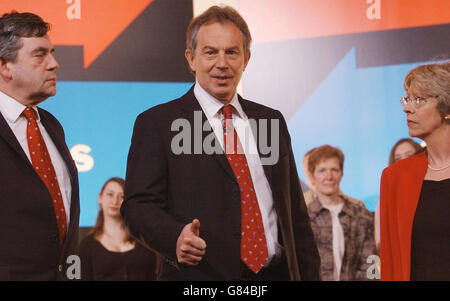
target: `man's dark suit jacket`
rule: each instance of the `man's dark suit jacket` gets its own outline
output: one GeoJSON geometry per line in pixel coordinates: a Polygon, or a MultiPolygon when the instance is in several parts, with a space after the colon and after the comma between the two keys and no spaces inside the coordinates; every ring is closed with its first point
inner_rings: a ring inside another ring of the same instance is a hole
{"type": "MultiPolygon", "coordinates": [[[[158,279],[163,280],[238,280],[240,276],[240,255],[241,223],[240,188],[232,170],[224,154],[186,154],[176,155],[171,150],[171,139],[181,132],[171,130],[171,125],[174,120],[183,118],[189,121],[194,139],[194,111],[202,111],[202,123],[207,119],[191,88],[189,92],[179,99],[154,107],[139,115],[135,123],[131,146],[128,159],[124,201],[121,210],[123,216],[132,233],[141,239],[162,256],[163,260],[159,260],[158,279]],[[177,239],[184,226],[195,218],[200,220],[200,236],[207,244],[206,253],[199,265],[195,267],[182,266],[177,263],[176,254],[177,239]]],[[[279,242],[283,246],[291,280],[319,280],[320,259],[315,243],[298,177],[290,142],[290,138],[286,124],[280,112],[239,97],[240,104],[250,120],[275,119],[279,120],[279,140],[280,154],[278,162],[273,166],[265,165],[264,170],[273,193],[274,205],[278,218],[279,242]]],[[[214,131],[210,130],[203,133],[203,139],[214,131]]]]}
{"type": "Polygon", "coordinates": [[[67,265],[73,263],[66,264],[67,257],[71,255],[77,255],[78,243],[79,201],[78,176],[75,164],[65,143],[63,128],[53,115],[42,109],[38,109],[41,121],[64,160],[71,178],[72,192],[70,214],[70,223],[63,247],[59,247],[58,228],[51,197],[45,185],[34,170],[32,165],[3,116],[0,113],[0,280],[60,280],[67,279],[66,274],[67,265]]]}

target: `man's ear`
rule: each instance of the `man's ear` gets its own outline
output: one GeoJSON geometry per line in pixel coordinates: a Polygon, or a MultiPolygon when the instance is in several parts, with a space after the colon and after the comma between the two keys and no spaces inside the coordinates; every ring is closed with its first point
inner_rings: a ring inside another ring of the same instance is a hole
{"type": "Polygon", "coordinates": [[[186,49],[185,52],[185,57],[188,63],[191,70],[191,71],[195,73],[196,69],[194,63],[194,55],[190,49],[186,49]]]}
{"type": "Polygon", "coordinates": [[[9,80],[12,79],[12,73],[10,67],[10,62],[5,60],[4,58],[0,57],[0,75],[4,78],[9,80]]]}
{"type": "Polygon", "coordinates": [[[244,72],[246,68],[251,56],[251,53],[249,49],[248,53],[245,54],[245,55],[244,70],[243,68],[244,72]]]}

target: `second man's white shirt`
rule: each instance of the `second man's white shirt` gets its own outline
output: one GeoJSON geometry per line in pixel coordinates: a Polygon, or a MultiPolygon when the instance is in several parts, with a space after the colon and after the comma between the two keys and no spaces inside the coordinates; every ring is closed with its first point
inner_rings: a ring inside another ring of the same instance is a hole
{"type": "MultiPolygon", "coordinates": [[[[39,113],[36,107],[33,107],[37,117],[37,123],[48,150],[51,160],[54,167],[57,179],[63,199],[64,207],[66,213],[67,225],[68,227],[70,219],[71,182],[70,177],[67,167],[63,159],[45,128],[40,121],[39,113]]],[[[22,104],[0,91],[0,112],[7,122],[26,155],[31,163],[27,139],[27,121],[24,115],[22,114],[26,107],[22,104]]]]}
{"type": "MultiPolygon", "coordinates": [[[[278,242],[278,238],[277,215],[273,203],[272,192],[264,171],[257,149],[256,142],[253,135],[248,118],[242,108],[238,100],[237,93],[235,93],[232,100],[229,104],[233,106],[233,123],[240,141],[244,149],[257,198],[262,217],[267,244],[269,259],[266,264],[266,267],[273,258],[281,253],[281,246],[278,242]]],[[[224,138],[222,123],[223,117],[221,110],[224,104],[215,98],[202,88],[197,81],[194,88],[194,94],[207,118],[223,150],[224,138]]]]}

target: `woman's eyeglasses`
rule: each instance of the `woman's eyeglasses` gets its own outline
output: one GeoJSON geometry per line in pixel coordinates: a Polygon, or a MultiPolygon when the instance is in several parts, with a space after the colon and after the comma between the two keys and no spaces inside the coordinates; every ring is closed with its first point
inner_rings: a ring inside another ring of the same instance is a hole
{"type": "Polygon", "coordinates": [[[408,105],[406,104],[410,103],[416,106],[421,104],[425,102],[426,102],[427,99],[426,98],[411,96],[403,96],[402,98],[401,96],[400,102],[402,105],[403,106],[408,105]]]}

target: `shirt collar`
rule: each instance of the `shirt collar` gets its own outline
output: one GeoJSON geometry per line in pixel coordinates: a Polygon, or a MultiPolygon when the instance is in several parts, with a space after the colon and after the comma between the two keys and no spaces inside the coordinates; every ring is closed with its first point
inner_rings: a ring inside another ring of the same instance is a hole
{"type": "MultiPolygon", "coordinates": [[[[322,206],[322,205],[318,199],[313,192],[313,201],[309,207],[309,210],[312,216],[311,220],[312,219],[314,218],[323,210],[329,210],[322,206]]],[[[343,212],[347,215],[352,216],[354,215],[353,212],[350,207],[350,202],[345,194],[343,194],[340,190],[339,195],[343,200],[344,204],[342,208],[341,212],[343,212]]]]}
{"type": "MultiPolygon", "coordinates": [[[[25,106],[13,98],[0,91],[0,111],[5,118],[10,123],[16,123],[22,115],[23,111],[25,110],[26,106],[25,106]]],[[[35,112],[36,116],[36,120],[39,121],[40,119],[39,113],[37,109],[37,106],[32,106],[32,108],[35,112]]]]}
{"type": "MultiPolygon", "coordinates": [[[[218,100],[210,94],[196,81],[194,88],[194,94],[208,118],[216,117],[220,115],[220,111],[224,105],[223,103],[218,100]]],[[[237,93],[235,92],[231,101],[229,104],[233,106],[234,112],[238,118],[243,118],[243,119],[247,117],[241,106],[240,102],[239,102],[237,93]]]]}
{"type": "Polygon", "coordinates": [[[351,209],[355,207],[356,206],[351,207],[352,202],[350,201],[346,195],[341,192],[340,195],[344,201],[344,205],[342,209],[342,213],[343,212],[349,216],[353,216],[354,215],[354,211],[351,209]]]}

